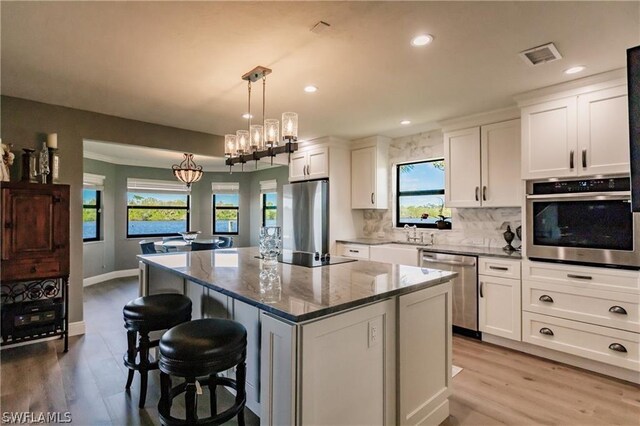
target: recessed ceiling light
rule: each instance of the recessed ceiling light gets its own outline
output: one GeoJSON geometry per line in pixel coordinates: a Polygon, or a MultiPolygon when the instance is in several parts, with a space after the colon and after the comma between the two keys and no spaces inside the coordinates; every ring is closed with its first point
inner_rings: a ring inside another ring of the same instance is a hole
{"type": "Polygon", "coordinates": [[[573,74],[578,73],[584,70],[585,68],[585,66],[574,66],[564,71],[565,74],[573,74]]]}
{"type": "Polygon", "coordinates": [[[253,118],[253,115],[248,113],[246,113],[242,115],[242,118],[247,119],[253,118]]]}
{"type": "Polygon", "coordinates": [[[407,125],[411,123],[411,121],[409,120],[403,120],[399,123],[402,125],[407,125]]]}
{"type": "Polygon", "coordinates": [[[313,93],[317,91],[319,89],[315,86],[313,85],[309,85],[304,88],[305,93],[306,92],[309,93],[313,93]]]}
{"type": "Polygon", "coordinates": [[[424,46],[430,44],[433,40],[433,36],[428,34],[424,34],[415,37],[411,40],[411,44],[414,46],[424,46]]]}

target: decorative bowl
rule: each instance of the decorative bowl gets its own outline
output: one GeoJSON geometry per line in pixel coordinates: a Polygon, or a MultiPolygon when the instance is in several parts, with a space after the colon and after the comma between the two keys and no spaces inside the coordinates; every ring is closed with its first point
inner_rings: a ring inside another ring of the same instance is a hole
{"type": "Polygon", "coordinates": [[[180,232],[180,234],[183,238],[185,242],[189,243],[197,238],[198,234],[202,233],[200,232],[202,231],[187,231],[185,232],[180,232]]]}

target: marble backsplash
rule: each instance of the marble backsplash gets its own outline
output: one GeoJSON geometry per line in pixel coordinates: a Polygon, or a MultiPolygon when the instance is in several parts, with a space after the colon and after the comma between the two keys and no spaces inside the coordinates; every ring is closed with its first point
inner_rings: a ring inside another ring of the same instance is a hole
{"type": "MultiPolygon", "coordinates": [[[[429,234],[433,233],[436,244],[474,245],[495,248],[502,247],[506,244],[502,235],[508,224],[514,233],[516,228],[521,225],[522,219],[521,208],[452,208],[452,230],[419,229],[417,233],[425,233],[425,242],[430,240],[429,234]]],[[[389,146],[389,175],[388,206],[394,206],[393,191],[395,184],[394,166],[399,163],[439,158],[444,157],[443,135],[440,130],[428,132],[394,139],[389,146]]],[[[367,237],[400,240],[406,240],[406,234],[404,230],[393,226],[393,207],[386,210],[363,210],[363,236],[367,237]]],[[[516,238],[513,243],[516,247],[520,245],[520,241],[516,238]]]]}

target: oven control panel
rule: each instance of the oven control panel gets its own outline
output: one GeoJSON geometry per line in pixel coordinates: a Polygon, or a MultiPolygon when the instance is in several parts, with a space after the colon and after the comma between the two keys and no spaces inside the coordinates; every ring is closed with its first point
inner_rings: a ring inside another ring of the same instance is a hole
{"type": "Polygon", "coordinates": [[[625,191],[630,191],[630,179],[625,177],[623,178],[608,178],[562,181],[549,181],[532,183],[532,194],[555,194],[578,193],[625,191]]]}

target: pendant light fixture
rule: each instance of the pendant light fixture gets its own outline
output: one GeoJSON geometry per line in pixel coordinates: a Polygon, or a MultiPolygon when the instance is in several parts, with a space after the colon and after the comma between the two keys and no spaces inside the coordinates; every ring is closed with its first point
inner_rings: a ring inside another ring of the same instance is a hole
{"type": "Polygon", "coordinates": [[[193,159],[193,154],[188,153],[184,153],[184,158],[182,162],[178,165],[172,165],[173,172],[176,178],[180,181],[186,184],[187,187],[190,187],[192,183],[200,180],[203,174],[202,166],[197,166],[193,159]]]}
{"type": "Polygon", "coordinates": [[[261,158],[270,157],[273,165],[273,158],[278,154],[285,153],[290,154],[297,150],[298,122],[298,115],[293,112],[286,112],[282,114],[282,129],[280,133],[280,122],[276,119],[265,119],[266,99],[266,76],[273,71],[269,68],[258,66],[241,77],[248,82],[248,112],[244,115],[248,120],[247,130],[238,130],[235,135],[229,134],[225,136],[225,150],[226,164],[231,168],[236,164],[244,165],[247,161],[255,160],[257,169],[258,162],[261,158]],[[252,124],[251,105],[251,85],[261,78],[263,83],[262,104],[262,124],[252,124]]]}

